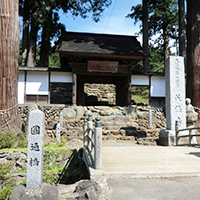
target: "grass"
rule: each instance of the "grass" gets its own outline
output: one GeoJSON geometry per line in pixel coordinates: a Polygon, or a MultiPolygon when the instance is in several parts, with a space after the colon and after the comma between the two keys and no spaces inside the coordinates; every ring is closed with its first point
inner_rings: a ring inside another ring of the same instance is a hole
{"type": "Polygon", "coordinates": [[[144,104],[149,104],[149,90],[148,86],[132,86],[131,91],[132,92],[131,99],[133,101],[137,104],[141,103],[144,104]]]}
{"type": "MultiPolygon", "coordinates": [[[[48,147],[44,147],[44,151],[53,150],[68,150],[70,149],[66,146],[59,147],[51,146],[46,146],[48,147]]],[[[0,149],[0,152],[4,152],[19,151],[27,151],[27,148],[3,148],[5,149],[0,149]]]]}
{"type": "MultiPolygon", "coordinates": [[[[55,150],[69,150],[69,148],[64,144],[68,141],[66,140],[63,139],[64,140],[61,140],[59,144],[58,142],[52,143],[48,143],[44,145],[44,151],[55,150]]],[[[14,148],[4,148],[0,149],[0,152],[4,152],[17,151],[27,151],[27,147],[23,148],[21,147],[18,147],[14,148]]]]}

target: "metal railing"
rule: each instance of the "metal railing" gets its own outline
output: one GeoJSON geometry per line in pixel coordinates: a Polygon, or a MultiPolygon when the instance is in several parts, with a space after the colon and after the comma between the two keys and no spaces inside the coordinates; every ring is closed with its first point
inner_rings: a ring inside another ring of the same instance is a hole
{"type": "Polygon", "coordinates": [[[87,156],[86,160],[89,166],[94,168],[97,169],[102,167],[102,129],[100,120],[101,120],[98,116],[95,120],[95,127],[93,126],[92,115],[90,115],[87,117],[89,118],[84,121],[83,134],[83,146],[85,150],[87,156]]]}
{"type": "Polygon", "coordinates": [[[192,130],[200,130],[200,127],[190,127],[182,129],[179,129],[178,123],[176,120],[175,127],[176,146],[180,146],[187,145],[191,146],[196,145],[200,145],[200,144],[192,144],[192,138],[198,136],[200,136],[200,134],[192,134],[192,130]],[[180,139],[182,138],[188,138],[188,143],[186,144],[178,144],[179,140],[180,139]],[[180,132],[186,132],[184,131],[189,131],[189,134],[186,134],[180,135],[180,132]]]}

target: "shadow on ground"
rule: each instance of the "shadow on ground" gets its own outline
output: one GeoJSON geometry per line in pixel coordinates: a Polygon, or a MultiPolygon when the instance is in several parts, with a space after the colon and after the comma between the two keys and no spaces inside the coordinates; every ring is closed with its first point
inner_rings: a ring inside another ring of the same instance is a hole
{"type": "Polygon", "coordinates": [[[75,150],[73,150],[73,152],[62,171],[58,180],[56,184],[72,184],[78,181],[83,180],[90,180],[90,173],[89,168],[87,164],[83,159],[83,153],[81,148],[79,151],[75,150]]]}

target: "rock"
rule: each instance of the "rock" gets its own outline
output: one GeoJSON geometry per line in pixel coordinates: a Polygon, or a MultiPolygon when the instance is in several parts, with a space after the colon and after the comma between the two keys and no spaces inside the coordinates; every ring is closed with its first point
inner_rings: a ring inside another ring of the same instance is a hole
{"type": "Polygon", "coordinates": [[[72,196],[66,199],[68,200],[77,200],[75,199],[84,200],[99,200],[100,195],[101,191],[101,188],[99,184],[93,180],[88,180],[90,181],[84,181],[77,185],[75,191],[74,190],[74,194],[70,195],[72,196]]]}
{"type": "Polygon", "coordinates": [[[29,106],[29,112],[34,111],[32,110],[38,109],[38,108],[37,104],[33,104],[29,106]]]}
{"type": "Polygon", "coordinates": [[[111,111],[103,110],[99,112],[100,116],[109,116],[113,113],[111,111]]]}
{"type": "Polygon", "coordinates": [[[42,184],[42,188],[41,186],[42,192],[42,200],[54,200],[58,199],[58,188],[55,186],[46,184],[42,184]]]}
{"type": "Polygon", "coordinates": [[[7,156],[5,152],[0,152],[0,159],[3,158],[5,158],[7,156]]]}
{"type": "Polygon", "coordinates": [[[10,200],[57,200],[58,198],[58,190],[56,186],[49,185],[45,184],[42,184],[41,188],[27,188],[23,185],[20,185],[14,188],[11,195],[10,200]]]}
{"type": "Polygon", "coordinates": [[[151,138],[138,138],[136,139],[137,143],[137,144],[141,145],[145,145],[156,146],[156,141],[151,138]]]}
{"type": "Polygon", "coordinates": [[[56,129],[56,126],[57,122],[55,121],[48,121],[46,126],[47,130],[51,130],[56,129]]]}
{"type": "Polygon", "coordinates": [[[149,115],[148,111],[143,111],[138,113],[138,118],[141,119],[148,119],[148,113],[149,115]]]}
{"type": "Polygon", "coordinates": [[[75,112],[74,108],[70,107],[71,108],[66,108],[62,111],[63,115],[63,119],[65,120],[74,119],[76,118],[76,110],[75,112]]]}
{"type": "Polygon", "coordinates": [[[132,115],[130,116],[135,119],[137,117],[136,108],[137,107],[133,106],[129,105],[131,106],[126,107],[126,112],[128,115],[132,115]]]}
{"type": "Polygon", "coordinates": [[[76,109],[76,119],[80,119],[84,116],[85,112],[85,108],[81,106],[77,106],[76,109]]]}
{"type": "Polygon", "coordinates": [[[119,112],[114,112],[113,115],[123,115],[123,113],[118,111],[119,112]]]}
{"type": "Polygon", "coordinates": [[[92,115],[92,111],[91,110],[87,110],[85,113],[85,117],[86,116],[92,115]]]}

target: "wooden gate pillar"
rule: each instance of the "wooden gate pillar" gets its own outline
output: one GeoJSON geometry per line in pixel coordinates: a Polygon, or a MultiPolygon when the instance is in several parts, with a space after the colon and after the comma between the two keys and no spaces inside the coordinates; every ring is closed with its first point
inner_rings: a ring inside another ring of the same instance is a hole
{"type": "Polygon", "coordinates": [[[77,76],[74,72],[73,75],[73,91],[72,102],[75,106],[77,103],[77,76]]]}

